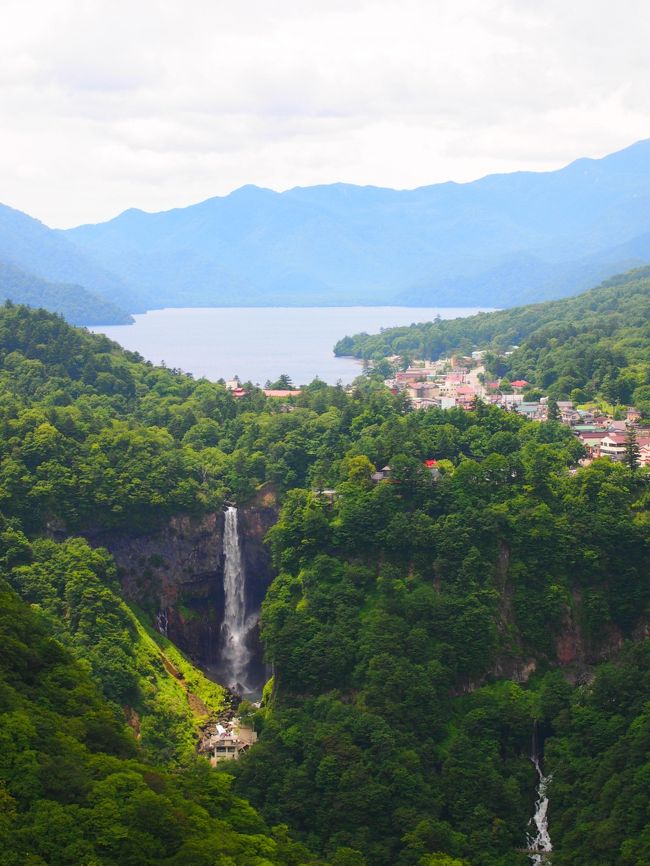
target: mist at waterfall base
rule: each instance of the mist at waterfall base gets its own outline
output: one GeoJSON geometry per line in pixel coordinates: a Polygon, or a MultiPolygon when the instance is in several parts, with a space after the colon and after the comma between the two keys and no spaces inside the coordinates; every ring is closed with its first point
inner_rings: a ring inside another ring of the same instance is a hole
{"type": "Polygon", "coordinates": [[[224,564],[223,581],[224,614],[219,637],[216,663],[207,668],[206,672],[215,680],[243,697],[256,700],[260,695],[266,676],[266,670],[261,658],[258,631],[259,612],[248,608],[246,593],[246,577],[243,565],[238,524],[238,514],[236,506],[226,506],[224,516],[223,547],[224,564]]]}

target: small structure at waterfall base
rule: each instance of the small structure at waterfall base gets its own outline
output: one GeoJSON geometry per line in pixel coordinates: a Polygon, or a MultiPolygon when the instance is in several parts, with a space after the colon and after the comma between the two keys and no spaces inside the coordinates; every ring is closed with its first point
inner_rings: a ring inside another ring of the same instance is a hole
{"type": "Polygon", "coordinates": [[[257,734],[252,728],[242,725],[238,718],[234,718],[224,725],[218,723],[205,732],[198,749],[199,753],[208,757],[213,767],[224,761],[237,760],[257,741],[257,734]]]}

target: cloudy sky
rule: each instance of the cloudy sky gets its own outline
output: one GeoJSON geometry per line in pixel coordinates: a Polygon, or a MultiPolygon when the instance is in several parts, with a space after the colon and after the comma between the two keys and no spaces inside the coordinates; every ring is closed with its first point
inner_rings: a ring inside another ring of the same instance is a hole
{"type": "Polygon", "coordinates": [[[131,206],[155,211],[188,204],[252,183],[277,189],[337,181],[405,188],[447,180],[465,181],[496,171],[555,169],[579,156],[601,156],[650,135],[650,10],[643,0],[378,0],[0,0],[0,200],[59,227],[106,219],[131,206]]]}

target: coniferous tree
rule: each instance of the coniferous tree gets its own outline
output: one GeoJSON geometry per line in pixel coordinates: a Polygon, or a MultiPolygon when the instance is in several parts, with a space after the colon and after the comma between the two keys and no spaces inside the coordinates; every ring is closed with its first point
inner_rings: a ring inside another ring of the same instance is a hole
{"type": "Polygon", "coordinates": [[[640,464],[640,449],[637,438],[635,427],[629,427],[627,434],[625,446],[624,461],[633,474],[638,468],[640,464]]]}
{"type": "Polygon", "coordinates": [[[547,414],[547,421],[560,421],[561,416],[556,398],[550,397],[548,401],[547,414]]]}

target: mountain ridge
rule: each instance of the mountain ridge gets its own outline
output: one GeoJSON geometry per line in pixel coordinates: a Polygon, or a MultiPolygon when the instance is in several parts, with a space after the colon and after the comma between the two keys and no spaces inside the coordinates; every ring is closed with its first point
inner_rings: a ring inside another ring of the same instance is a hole
{"type": "Polygon", "coordinates": [[[0,301],[8,300],[14,303],[43,308],[51,312],[60,313],[71,325],[82,325],[131,324],[133,320],[129,313],[107,300],[77,284],[50,282],[0,260],[0,301]]]}
{"type": "Polygon", "coordinates": [[[130,313],[165,307],[366,305],[447,306],[491,304],[504,307],[576,294],[597,281],[650,261],[650,138],[598,159],[582,157],[555,171],[492,174],[464,183],[449,181],[400,190],[381,186],[340,183],[293,187],[280,192],[250,184],[191,205],[158,212],[129,208],[108,221],[64,230],[52,229],[20,211],[0,204],[0,259],[47,282],[75,284],[130,313]]]}
{"type": "Polygon", "coordinates": [[[296,187],[280,192],[247,184],[224,196],[214,196],[190,206],[153,213],[131,209],[102,224],[86,224],[60,233],[100,267],[114,270],[126,284],[139,286],[149,306],[309,305],[337,303],[457,304],[469,294],[476,303],[495,302],[495,278],[498,282],[496,303],[507,306],[521,302],[520,283],[527,291],[523,298],[541,300],[578,292],[592,281],[650,260],[650,244],[635,255],[613,256],[612,251],[650,232],[650,139],[599,159],[581,158],[556,171],[501,173],[465,183],[446,182],[404,190],[341,183],[296,187]]]}
{"type": "Polygon", "coordinates": [[[578,157],[560,168],[536,171],[522,169],[509,172],[493,172],[468,181],[447,180],[435,183],[418,185],[414,187],[392,187],[375,184],[357,184],[345,181],[334,181],[327,183],[304,185],[300,184],[280,190],[252,183],[244,184],[222,195],[213,195],[186,206],[180,206],[154,211],[136,207],[129,207],[106,220],[96,223],[86,222],[64,229],[53,229],[63,234],[90,226],[106,225],[129,214],[135,213],[147,216],[161,215],[201,206],[213,201],[228,199],[246,190],[272,193],[273,195],[284,196],[309,191],[341,189],[369,190],[392,193],[416,193],[424,190],[468,187],[478,185],[488,180],[504,178],[533,177],[543,177],[576,168],[583,165],[594,165],[606,160],[610,160],[624,153],[633,153],[646,147],[650,148],[650,138],[641,139],[626,147],[601,157],[578,157]]]}
{"type": "MultiPolygon", "coordinates": [[[[122,308],[120,314],[121,319],[129,312],[139,312],[145,309],[137,292],[129,287],[109,269],[100,266],[83,253],[64,235],[25,213],[0,203],[0,261],[33,277],[51,284],[74,286],[97,297],[102,305],[122,308]]],[[[69,298],[70,303],[76,303],[74,291],[69,298]]],[[[91,324],[91,317],[83,324],[91,324]]],[[[81,323],[77,317],[75,323],[81,323]]]]}

